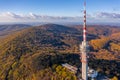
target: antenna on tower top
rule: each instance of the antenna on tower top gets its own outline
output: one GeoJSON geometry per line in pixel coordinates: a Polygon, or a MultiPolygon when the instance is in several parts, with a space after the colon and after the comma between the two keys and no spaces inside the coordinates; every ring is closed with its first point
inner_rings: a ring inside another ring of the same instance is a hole
{"type": "Polygon", "coordinates": [[[84,0],[84,6],[86,9],[86,0],[84,0]]]}

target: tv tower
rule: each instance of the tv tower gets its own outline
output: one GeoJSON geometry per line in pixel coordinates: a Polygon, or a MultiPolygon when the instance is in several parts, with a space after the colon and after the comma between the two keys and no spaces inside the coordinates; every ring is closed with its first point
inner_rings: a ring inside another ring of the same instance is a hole
{"type": "Polygon", "coordinates": [[[88,43],[86,39],[87,38],[86,35],[86,0],[84,0],[84,17],[83,30],[83,40],[81,45],[80,46],[80,50],[82,54],[81,55],[82,60],[81,58],[82,65],[82,80],[88,80],[88,64],[87,57],[88,47],[89,47],[88,43]]]}
{"type": "MultiPolygon", "coordinates": [[[[61,65],[67,68],[76,74],[78,74],[77,76],[79,79],[80,80],[88,80],[88,67],[87,54],[89,51],[89,47],[86,37],[87,39],[86,31],[87,33],[86,28],[86,0],[84,0],[84,17],[83,30],[83,40],[81,45],[80,46],[81,56],[82,60],[81,58],[82,66],[82,79],[80,78],[78,71],[79,73],[79,68],[72,66],[66,63],[61,65]]],[[[89,74],[91,74],[90,72],[89,74]]]]}

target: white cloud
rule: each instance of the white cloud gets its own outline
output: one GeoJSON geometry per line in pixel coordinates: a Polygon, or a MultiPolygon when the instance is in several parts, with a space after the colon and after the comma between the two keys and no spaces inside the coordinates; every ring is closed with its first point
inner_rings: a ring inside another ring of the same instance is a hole
{"type": "Polygon", "coordinates": [[[27,14],[17,14],[9,12],[5,12],[7,13],[0,13],[0,22],[7,22],[5,21],[10,22],[31,22],[40,21],[44,22],[45,21],[49,22],[54,21],[70,21],[79,20],[81,19],[78,19],[82,17],[77,18],[79,17],[69,17],[55,16],[41,15],[31,13],[27,14]]]}
{"type": "MultiPolygon", "coordinates": [[[[66,22],[83,22],[83,15],[74,17],[64,16],[55,16],[41,15],[32,13],[26,14],[17,14],[9,12],[5,12],[7,13],[0,13],[0,22],[63,22],[61,21],[66,22]]],[[[87,14],[87,21],[90,22],[119,22],[120,18],[120,14],[118,13],[112,13],[102,12],[98,12],[100,13],[93,14],[89,15],[91,14],[87,14]]]]}
{"type": "Polygon", "coordinates": [[[111,13],[105,12],[101,12],[97,14],[98,17],[103,18],[111,18],[116,19],[120,19],[120,14],[118,13],[111,13]]]}

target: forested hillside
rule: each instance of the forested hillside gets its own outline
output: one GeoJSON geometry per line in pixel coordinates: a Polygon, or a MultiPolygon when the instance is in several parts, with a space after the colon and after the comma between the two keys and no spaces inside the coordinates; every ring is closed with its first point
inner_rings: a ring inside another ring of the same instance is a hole
{"type": "MultiPolygon", "coordinates": [[[[0,39],[0,79],[3,80],[66,80],[64,79],[71,80],[77,80],[77,76],[65,68],[61,66],[61,64],[66,63],[68,63],[72,65],[77,67],[81,66],[81,63],[79,57],[80,57],[79,46],[82,40],[82,27],[80,26],[69,27],[61,25],[51,24],[47,24],[45,25],[32,27],[18,31],[13,34],[9,35],[5,38],[4,39],[0,39]]],[[[88,39],[90,45],[89,60],[89,66],[94,69],[98,71],[101,75],[105,75],[110,78],[120,78],[120,69],[119,71],[120,65],[120,38],[118,37],[120,33],[119,34],[120,28],[118,27],[108,27],[102,26],[104,27],[96,26],[88,26],[88,32],[87,41],[88,39]]]]}

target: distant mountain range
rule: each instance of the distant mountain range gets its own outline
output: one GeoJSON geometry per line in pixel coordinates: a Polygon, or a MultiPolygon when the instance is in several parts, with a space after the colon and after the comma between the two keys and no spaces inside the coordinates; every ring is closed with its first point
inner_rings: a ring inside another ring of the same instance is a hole
{"type": "Polygon", "coordinates": [[[3,37],[4,36],[12,33],[20,30],[23,29],[30,27],[32,27],[30,25],[22,24],[12,24],[8,25],[0,25],[0,37],[3,37]]]}

